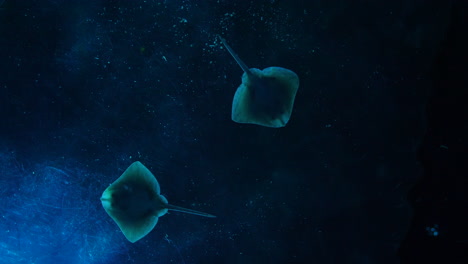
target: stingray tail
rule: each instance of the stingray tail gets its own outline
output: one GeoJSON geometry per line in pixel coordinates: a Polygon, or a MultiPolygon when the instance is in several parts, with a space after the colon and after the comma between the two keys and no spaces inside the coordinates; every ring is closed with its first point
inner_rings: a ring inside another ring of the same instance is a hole
{"type": "Polygon", "coordinates": [[[167,209],[174,211],[176,211],[190,214],[195,215],[206,217],[215,218],[216,216],[206,213],[194,210],[181,207],[169,204],[167,205],[167,209]]]}
{"type": "Polygon", "coordinates": [[[250,78],[253,75],[248,67],[239,57],[231,47],[227,44],[226,40],[219,35],[218,36],[218,37],[221,41],[225,47],[238,64],[246,74],[248,74],[250,78]]]}

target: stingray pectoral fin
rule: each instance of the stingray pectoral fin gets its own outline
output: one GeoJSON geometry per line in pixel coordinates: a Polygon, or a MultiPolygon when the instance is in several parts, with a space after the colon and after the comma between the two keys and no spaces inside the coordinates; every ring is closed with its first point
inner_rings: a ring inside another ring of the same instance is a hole
{"type": "Polygon", "coordinates": [[[124,235],[129,241],[133,243],[139,240],[145,236],[152,230],[153,230],[156,225],[158,221],[158,217],[156,216],[151,216],[136,222],[138,223],[130,222],[118,222],[116,221],[119,227],[124,235]]]}
{"type": "Polygon", "coordinates": [[[206,217],[215,218],[216,216],[206,213],[190,209],[177,206],[169,204],[167,205],[167,209],[174,211],[176,211],[191,214],[206,217]]]}

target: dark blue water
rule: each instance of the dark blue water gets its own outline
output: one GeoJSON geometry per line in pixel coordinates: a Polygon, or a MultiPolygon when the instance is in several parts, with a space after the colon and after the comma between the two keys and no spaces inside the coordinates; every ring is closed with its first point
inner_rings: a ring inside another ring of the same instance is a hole
{"type": "Polygon", "coordinates": [[[0,263],[397,263],[397,249],[410,224],[410,210],[404,198],[420,170],[416,157],[416,149],[424,134],[424,106],[431,63],[447,24],[448,4],[430,5],[416,1],[392,1],[379,5],[361,1],[88,1],[22,1],[4,0],[0,9],[0,263]],[[154,230],[136,244],[129,243],[102,207],[99,199],[103,191],[133,162],[138,160],[146,165],[158,179],[162,193],[171,203],[217,215],[214,219],[172,212],[160,218],[154,230]],[[232,98],[243,73],[217,39],[217,33],[223,36],[248,66],[262,69],[273,65],[294,70],[301,80],[291,119],[285,128],[277,129],[235,123],[230,120],[232,98]]]}

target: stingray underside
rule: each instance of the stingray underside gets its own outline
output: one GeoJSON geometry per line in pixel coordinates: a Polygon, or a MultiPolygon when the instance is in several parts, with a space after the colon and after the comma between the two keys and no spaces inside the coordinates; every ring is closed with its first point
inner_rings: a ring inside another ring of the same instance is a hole
{"type": "Polygon", "coordinates": [[[299,85],[299,79],[297,75],[290,70],[279,67],[269,67],[262,70],[250,68],[250,74],[244,73],[242,77],[242,83],[238,88],[234,96],[232,107],[232,120],[239,123],[248,123],[260,125],[268,127],[283,127],[288,122],[292,112],[295,98],[299,85]]]}
{"type": "Polygon", "coordinates": [[[132,242],[135,242],[148,234],[156,225],[159,217],[163,215],[167,212],[167,208],[161,205],[167,204],[167,200],[163,196],[159,195],[160,189],[158,182],[154,176],[144,165],[139,162],[134,162],[122,175],[103,192],[101,199],[103,207],[108,214],[117,224],[127,239],[132,242]]]}

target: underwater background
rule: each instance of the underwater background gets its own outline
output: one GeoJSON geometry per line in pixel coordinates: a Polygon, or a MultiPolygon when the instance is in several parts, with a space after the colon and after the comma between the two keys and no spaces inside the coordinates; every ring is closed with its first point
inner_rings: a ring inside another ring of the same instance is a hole
{"type": "MultiPolygon", "coordinates": [[[[408,192],[418,180],[422,170],[417,154],[427,127],[426,105],[433,89],[433,67],[453,16],[455,1],[381,1],[270,0],[208,1],[170,0],[162,1],[70,0],[3,0],[0,6],[0,263],[300,263],[399,263],[399,248],[409,230],[413,212],[407,199],[408,192]],[[171,203],[216,215],[214,219],[172,212],[160,218],[154,230],[135,244],[128,242],[101,205],[100,195],[133,161],[140,161],[152,171],[161,186],[161,192],[171,203]],[[241,81],[242,71],[216,37],[222,35],[248,66],[262,69],[273,65],[292,69],[301,79],[290,121],[283,129],[236,123],[231,120],[232,98],[241,81]]],[[[438,236],[440,222],[427,220],[419,232],[430,239],[438,236]]]]}

